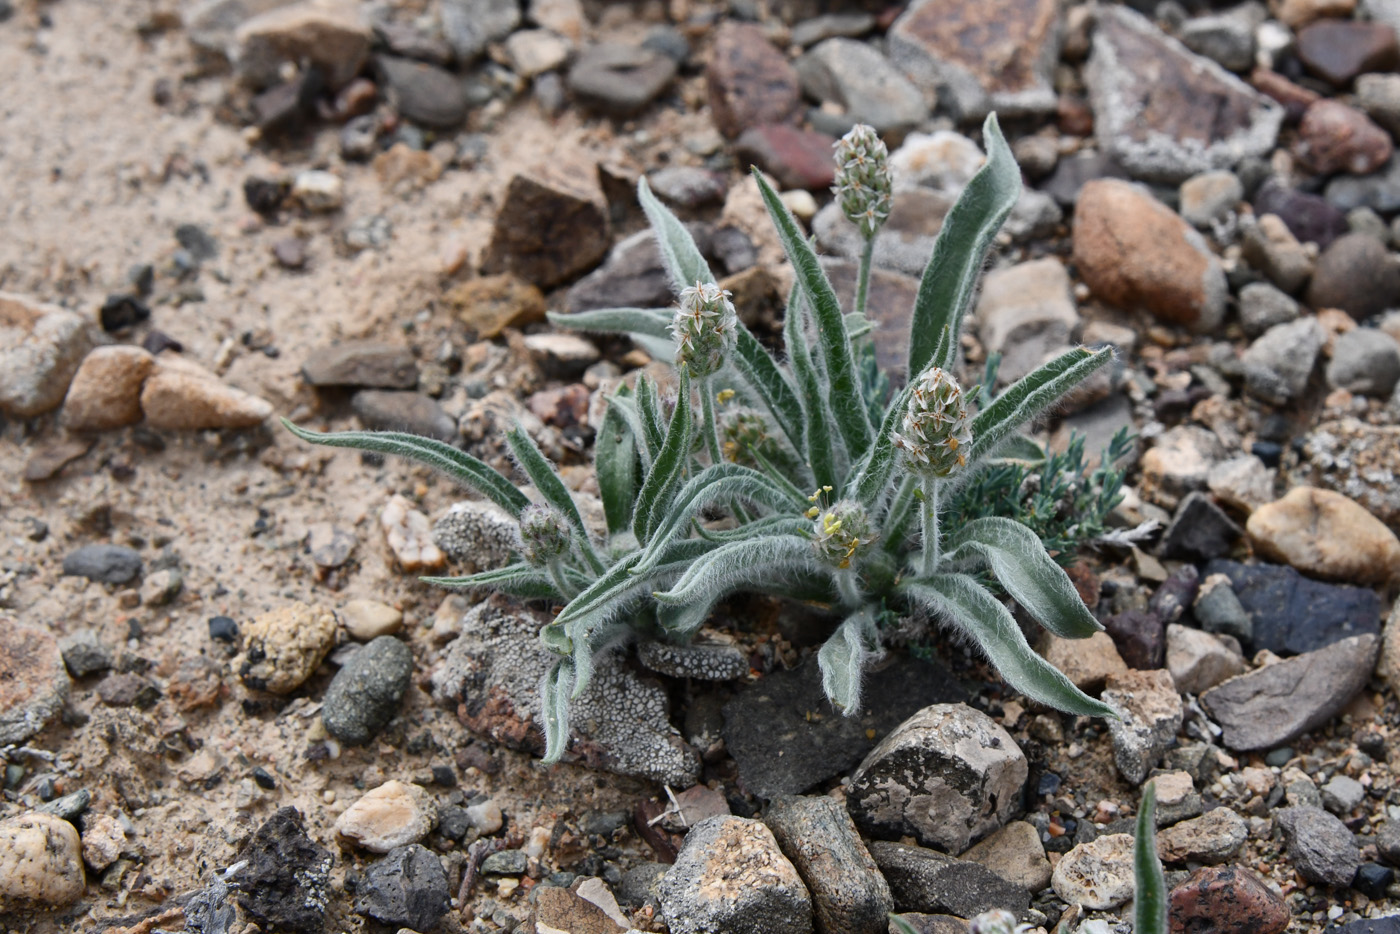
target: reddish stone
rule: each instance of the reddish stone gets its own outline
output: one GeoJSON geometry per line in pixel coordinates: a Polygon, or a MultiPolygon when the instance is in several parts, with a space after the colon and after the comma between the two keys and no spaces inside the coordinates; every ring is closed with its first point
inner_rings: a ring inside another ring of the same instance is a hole
{"type": "Polygon", "coordinates": [[[1290,916],[1285,901],[1249,871],[1235,865],[1200,868],[1185,882],[1170,892],[1169,920],[1171,934],[1281,934],[1288,927],[1290,916]]]}
{"type": "Polygon", "coordinates": [[[1165,654],[1165,624],[1159,615],[1149,611],[1131,610],[1103,619],[1105,629],[1113,641],[1120,655],[1129,667],[1138,670],[1153,670],[1163,667],[1165,654]]]}
{"type": "Polygon", "coordinates": [[[1309,106],[1321,99],[1321,95],[1314,91],[1296,84],[1274,71],[1263,68],[1257,68],[1250,74],[1249,82],[1257,90],[1271,98],[1283,106],[1288,120],[1294,122],[1299,121],[1309,106]]]}
{"type": "Polygon", "coordinates": [[[1057,123],[1060,131],[1068,135],[1086,137],[1092,135],[1094,128],[1094,119],[1093,112],[1085,99],[1075,95],[1061,95],[1057,102],[1057,123]]]}
{"type": "Polygon", "coordinates": [[[1344,86],[1361,73],[1394,70],[1400,63],[1400,50],[1395,31],[1388,25],[1377,22],[1355,20],[1323,19],[1309,25],[1297,34],[1297,49],[1299,57],[1309,71],[1335,85],[1344,86]]]}
{"type": "Polygon", "coordinates": [[[594,267],[610,247],[609,209],[596,180],[596,167],[590,163],[563,161],[516,174],[508,184],[482,264],[484,274],[511,273],[542,288],[552,287],[594,267]]]}
{"type": "Polygon", "coordinates": [[[834,182],[833,138],[824,134],[776,123],[754,127],[744,132],[735,143],[736,154],[742,160],[750,161],[774,177],[782,188],[789,189],[823,190],[829,188],[834,182]]]}
{"type": "Polygon", "coordinates": [[[1294,155],[1311,171],[1324,175],[1339,172],[1348,172],[1359,175],[1368,174],[1382,167],[1391,157],[1394,148],[1389,135],[1362,112],[1335,100],[1327,99],[1318,101],[1307,109],[1299,125],[1299,132],[1293,147],[1294,155]]]}
{"type": "Polygon", "coordinates": [[[772,45],[759,26],[726,21],[716,33],[706,76],[712,121],[724,136],[732,140],[751,127],[766,123],[785,123],[793,117],[801,101],[798,75],[781,51],[772,45]]]}
{"type": "Polygon", "coordinates": [[[540,391],[529,397],[527,404],[533,414],[547,424],[563,429],[576,427],[586,422],[591,393],[584,384],[574,384],[568,386],[540,391]]]}

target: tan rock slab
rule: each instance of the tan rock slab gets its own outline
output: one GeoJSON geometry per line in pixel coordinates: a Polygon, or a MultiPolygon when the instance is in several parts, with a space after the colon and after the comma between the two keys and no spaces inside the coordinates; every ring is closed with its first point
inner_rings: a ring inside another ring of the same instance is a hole
{"type": "Polygon", "coordinates": [[[144,382],[155,366],[155,357],[140,347],[120,345],[96,348],[84,359],[71,384],[64,402],[61,420],[65,427],[77,431],[105,431],[137,423],[142,419],[141,393],[144,382]]]}
{"type": "Polygon", "coordinates": [[[1301,486],[1293,489],[1281,499],[1257,509],[1247,521],[1247,530],[1257,552],[1263,557],[1289,564],[1304,573],[1323,578],[1361,584],[1385,584],[1400,575],[1400,540],[1378,519],[1356,502],[1338,493],[1313,487],[1301,486]]]}

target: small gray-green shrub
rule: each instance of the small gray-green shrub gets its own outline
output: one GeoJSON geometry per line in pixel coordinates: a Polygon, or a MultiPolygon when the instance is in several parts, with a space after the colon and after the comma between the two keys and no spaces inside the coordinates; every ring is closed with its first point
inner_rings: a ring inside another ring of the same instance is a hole
{"type": "Polygon", "coordinates": [[[850,715],[858,710],[863,667],[882,650],[881,620],[898,613],[925,612],[969,634],[1011,686],[1041,703],[1075,714],[1113,716],[1111,708],[1083,693],[1032,650],[1007,606],[985,586],[993,580],[1043,626],[1062,637],[1085,638],[1101,629],[1035,531],[1011,517],[979,513],[958,495],[1003,466],[1045,453],[1017,432],[1110,360],[1111,351],[1075,348],[993,396],[986,389],[965,392],[954,375],[964,323],[992,240],[1019,197],[1021,175],[993,116],[983,127],[988,157],[948,214],[921,280],[911,322],[903,389],[891,393],[889,377],[874,366],[866,307],[873,240],[889,213],[891,189],[885,146],[868,127],[858,127],[838,144],[838,199],[865,239],[853,310],[844,313],[818,258],[777,194],[756,171],[755,178],[796,276],[784,323],[784,355],[776,357],[744,326],[684,226],[640,182],[638,194],[680,298],[678,310],[622,308],[550,317],[557,326],[627,334],[655,357],[676,360],[678,391],[673,400],[646,377],[615,392],[596,435],[595,466],[608,534],[594,537],[560,476],[522,429],[509,431],[505,440],[534,492],[530,496],[488,465],[450,445],[402,433],[349,432],[321,435],[287,425],[305,441],[403,455],[441,469],[519,518],[519,562],[466,577],[426,579],[448,587],[482,587],[565,605],[540,635],[558,658],[542,687],[547,761],[558,760],[567,743],[569,703],[587,687],[597,653],[632,636],[688,641],[722,598],[739,591],[757,591],[835,606],[845,618],[817,654],[825,691],[835,707],[850,715]],[[948,521],[952,502],[962,503],[956,524],[948,521]]]}

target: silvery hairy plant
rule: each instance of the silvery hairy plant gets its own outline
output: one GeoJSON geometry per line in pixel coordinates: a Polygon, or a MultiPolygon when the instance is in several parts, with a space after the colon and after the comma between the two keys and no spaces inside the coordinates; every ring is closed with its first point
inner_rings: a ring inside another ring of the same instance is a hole
{"type": "Polygon", "coordinates": [[[837,201],[865,238],[854,309],[845,314],[817,256],[779,196],[756,169],[754,176],[795,274],[783,328],[784,354],[774,355],[744,326],[686,229],[640,181],[638,195],[680,299],[675,309],[618,308],[550,317],[557,326],[628,335],[654,357],[676,361],[675,395],[645,376],[613,393],[595,440],[595,471],[608,531],[595,537],[574,498],[530,437],[517,426],[505,440],[534,491],[529,495],[487,464],[449,445],[404,433],[315,433],[287,425],[305,441],[401,455],[440,468],[520,520],[519,561],[467,577],[425,579],[448,587],[483,587],[564,606],[540,637],[558,657],[541,688],[547,762],[558,760],[567,747],[569,705],[588,685],[598,652],[635,636],[687,642],[721,599],[740,591],[768,593],[833,606],[845,618],[817,654],[825,691],[834,705],[849,716],[859,709],[863,667],[882,651],[881,622],[896,614],[924,612],[969,635],[1012,687],[1043,704],[1074,714],[1114,716],[1111,707],[1086,695],[1032,650],[1007,605],[985,585],[992,579],[1036,621],[1062,637],[1087,637],[1101,628],[1032,530],[1008,518],[984,516],[949,530],[939,526],[951,494],[986,466],[1031,444],[1017,432],[1108,361],[1112,351],[1081,348],[1064,353],[992,398],[986,386],[966,392],[955,377],[962,330],[987,253],[1020,193],[1019,171],[993,115],[983,127],[988,157],[945,219],[913,308],[903,389],[893,392],[874,364],[866,308],[873,241],[889,212],[891,185],[885,147],[869,127],[857,127],[837,145],[837,201]]]}

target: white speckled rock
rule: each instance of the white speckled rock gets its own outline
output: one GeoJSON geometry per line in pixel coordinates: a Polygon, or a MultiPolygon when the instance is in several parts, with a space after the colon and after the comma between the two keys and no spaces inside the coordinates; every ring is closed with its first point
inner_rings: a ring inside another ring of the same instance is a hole
{"type": "Polygon", "coordinates": [[[440,569],[446,564],[446,557],[434,542],[432,536],[432,528],[427,516],[415,508],[408,498],[395,494],[381,512],[380,521],[388,543],[404,571],[409,572],[440,569]]]}
{"type": "Polygon", "coordinates": [[[0,292],[0,412],[19,418],[30,418],[52,410],[61,403],[76,372],[92,345],[89,326],[79,315],[55,306],[39,303],[18,295],[0,292]]]}
{"type": "Polygon", "coordinates": [[[85,886],[79,833],[72,824],[55,816],[41,813],[29,813],[0,821],[0,913],[31,907],[50,908],[68,905],[80,899],[85,886]]]}
{"type": "Polygon", "coordinates": [[[1074,847],[1057,863],[1051,877],[1051,884],[1056,894],[1067,903],[1094,910],[1108,910],[1126,903],[1134,894],[1133,851],[1134,838],[1128,834],[1110,834],[1074,847]]]}
{"type": "Polygon", "coordinates": [[[338,834],[364,849],[378,853],[386,853],[395,848],[419,842],[429,833],[436,822],[437,810],[431,796],[420,786],[392,779],[367,793],[336,819],[335,829],[338,834]]]}
{"type": "Polygon", "coordinates": [[[244,651],[238,671],[245,684],[254,689],[283,694],[293,691],[308,679],[335,643],[336,617],[332,611],[297,602],[261,615],[244,627],[244,651]]]}

